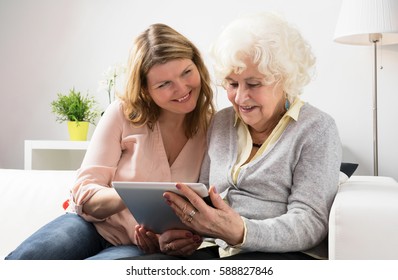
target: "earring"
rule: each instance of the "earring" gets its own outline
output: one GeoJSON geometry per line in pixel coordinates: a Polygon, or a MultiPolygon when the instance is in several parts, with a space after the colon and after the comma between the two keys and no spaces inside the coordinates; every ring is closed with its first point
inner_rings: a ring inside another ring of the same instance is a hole
{"type": "Polygon", "coordinates": [[[286,99],[285,104],[285,110],[288,111],[290,107],[290,103],[288,99],[286,99]]]}

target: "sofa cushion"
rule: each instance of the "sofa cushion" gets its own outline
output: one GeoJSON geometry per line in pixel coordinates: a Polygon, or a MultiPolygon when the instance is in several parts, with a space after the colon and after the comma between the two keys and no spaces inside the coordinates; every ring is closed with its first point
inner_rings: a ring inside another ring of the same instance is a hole
{"type": "Polygon", "coordinates": [[[0,234],[1,240],[7,240],[0,247],[0,257],[4,257],[24,240],[42,226],[65,212],[61,204],[69,197],[70,189],[75,179],[76,171],[30,170],[4,169],[0,169],[0,222],[2,229],[0,234]]]}
{"type": "Polygon", "coordinates": [[[344,183],[353,175],[356,170],[359,164],[355,163],[342,162],[340,168],[339,185],[343,184],[344,183]]]}

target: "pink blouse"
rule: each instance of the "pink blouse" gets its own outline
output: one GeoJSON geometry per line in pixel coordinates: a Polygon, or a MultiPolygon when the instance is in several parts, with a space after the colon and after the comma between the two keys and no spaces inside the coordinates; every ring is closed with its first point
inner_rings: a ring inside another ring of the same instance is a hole
{"type": "Polygon", "coordinates": [[[98,232],[107,240],[114,245],[127,244],[132,244],[134,239],[134,228],[136,221],[127,209],[102,220],[97,219],[87,214],[82,211],[84,203],[99,190],[111,187],[111,181],[139,181],[198,182],[200,168],[206,148],[206,140],[204,132],[199,133],[188,141],[172,165],[170,166],[167,158],[158,124],[151,131],[146,125],[138,128],[132,126],[130,122],[124,118],[121,101],[115,101],[109,106],[96,127],[81,167],[78,171],[77,179],[71,191],[71,209],[88,221],[93,222],[98,232]]]}

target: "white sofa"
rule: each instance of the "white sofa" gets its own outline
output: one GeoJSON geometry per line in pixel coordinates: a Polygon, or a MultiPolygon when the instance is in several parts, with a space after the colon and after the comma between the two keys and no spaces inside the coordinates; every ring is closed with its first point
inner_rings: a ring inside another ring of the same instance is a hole
{"type": "Polygon", "coordinates": [[[0,234],[0,259],[2,259],[26,238],[42,226],[65,212],[61,204],[69,197],[69,190],[75,179],[76,171],[60,171],[26,170],[0,169],[0,223],[1,227],[0,234]]]}
{"type": "Polygon", "coordinates": [[[329,219],[329,259],[358,260],[398,260],[398,183],[393,179],[388,177],[360,176],[352,176],[348,181],[341,185],[333,203],[329,219]]]}
{"type": "MultiPolygon", "coordinates": [[[[367,176],[352,176],[349,180],[340,186],[331,211],[329,226],[329,259],[398,259],[398,183],[391,178],[367,176]]],[[[0,239],[2,243],[0,247],[0,258],[2,259],[22,241],[27,237],[46,223],[64,212],[62,205],[69,195],[69,189],[75,178],[75,171],[56,171],[0,169],[0,239]]]]}

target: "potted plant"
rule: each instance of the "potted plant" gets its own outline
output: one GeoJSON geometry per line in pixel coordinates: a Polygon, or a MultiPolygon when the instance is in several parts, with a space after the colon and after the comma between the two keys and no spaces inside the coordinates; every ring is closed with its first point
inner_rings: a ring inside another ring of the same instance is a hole
{"type": "Polygon", "coordinates": [[[52,111],[57,116],[56,120],[61,123],[67,122],[70,140],[79,141],[86,141],[87,139],[88,128],[90,123],[95,125],[95,120],[99,114],[99,111],[96,109],[97,103],[94,97],[87,96],[89,94],[83,95],[78,91],[77,92],[74,88],[69,91],[69,94],[65,95],[60,93],[57,94],[58,98],[51,103],[52,111]]]}

